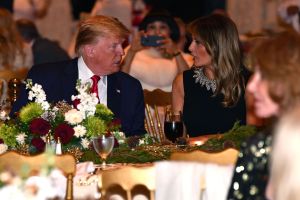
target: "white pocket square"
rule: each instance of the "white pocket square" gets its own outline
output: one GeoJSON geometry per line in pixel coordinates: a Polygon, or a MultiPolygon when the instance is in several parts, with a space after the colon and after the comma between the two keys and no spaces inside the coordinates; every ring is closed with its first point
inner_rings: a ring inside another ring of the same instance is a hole
{"type": "Polygon", "coordinates": [[[117,93],[121,93],[121,92],[118,88],[116,91],[117,93]]]}

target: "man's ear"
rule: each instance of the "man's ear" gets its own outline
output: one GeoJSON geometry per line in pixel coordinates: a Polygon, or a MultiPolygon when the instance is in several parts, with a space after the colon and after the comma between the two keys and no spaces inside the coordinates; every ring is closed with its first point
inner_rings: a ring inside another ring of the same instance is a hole
{"type": "Polygon", "coordinates": [[[94,57],[95,53],[95,50],[93,45],[85,45],[83,48],[85,55],[87,55],[89,57],[94,57]]]}

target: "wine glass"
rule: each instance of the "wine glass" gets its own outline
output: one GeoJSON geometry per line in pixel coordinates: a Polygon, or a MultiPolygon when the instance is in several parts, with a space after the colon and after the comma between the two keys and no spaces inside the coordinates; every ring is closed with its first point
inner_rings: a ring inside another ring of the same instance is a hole
{"type": "Polygon", "coordinates": [[[170,110],[167,110],[165,116],[164,127],[164,131],[166,138],[174,143],[175,141],[176,143],[176,139],[183,136],[183,128],[182,115],[180,111],[178,112],[174,112],[170,110]]]}
{"type": "Polygon", "coordinates": [[[114,146],[114,138],[113,136],[109,136],[101,135],[102,136],[95,137],[92,139],[93,143],[93,146],[98,155],[101,157],[102,161],[101,168],[105,168],[106,166],[106,160],[109,155],[111,152],[114,146]]]}

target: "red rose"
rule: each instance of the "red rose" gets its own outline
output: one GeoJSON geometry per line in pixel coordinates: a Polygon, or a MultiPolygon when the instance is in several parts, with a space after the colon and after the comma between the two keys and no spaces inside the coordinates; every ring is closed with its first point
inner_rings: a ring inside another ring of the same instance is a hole
{"type": "Polygon", "coordinates": [[[45,147],[45,142],[39,137],[35,138],[34,137],[31,141],[31,144],[39,151],[37,152],[41,152],[44,151],[45,147]]]}
{"type": "Polygon", "coordinates": [[[121,127],[121,120],[116,118],[117,119],[113,119],[108,125],[108,130],[115,131],[120,129],[121,127]]]}
{"type": "Polygon", "coordinates": [[[48,133],[51,127],[50,123],[47,121],[41,118],[37,118],[33,120],[32,120],[29,126],[29,128],[30,132],[34,134],[45,135],[48,133]]]}
{"type": "Polygon", "coordinates": [[[0,138],[0,144],[3,144],[4,143],[3,139],[0,138]]]}
{"type": "Polygon", "coordinates": [[[75,132],[73,128],[70,126],[64,123],[59,125],[58,125],[55,130],[54,133],[54,137],[56,141],[59,136],[61,141],[62,144],[66,144],[70,142],[70,141],[74,135],[75,132]]]}
{"type": "Polygon", "coordinates": [[[111,121],[111,125],[116,126],[121,126],[121,120],[118,118],[116,118],[111,121]]]}
{"type": "Polygon", "coordinates": [[[80,99],[76,99],[73,101],[73,105],[76,110],[79,103],[80,105],[80,99]]]}

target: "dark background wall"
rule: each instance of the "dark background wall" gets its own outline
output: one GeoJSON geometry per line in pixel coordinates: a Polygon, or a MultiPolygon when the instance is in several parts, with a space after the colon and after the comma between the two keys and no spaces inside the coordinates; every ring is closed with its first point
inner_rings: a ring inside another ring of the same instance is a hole
{"type": "Polygon", "coordinates": [[[198,17],[210,14],[216,9],[225,9],[226,4],[226,0],[145,0],[146,3],[152,4],[152,6],[157,7],[161,7],[166,9],[170,11],[173,16],[176,16],[182,18],[185,22],[189,22],[198,17]]]}

